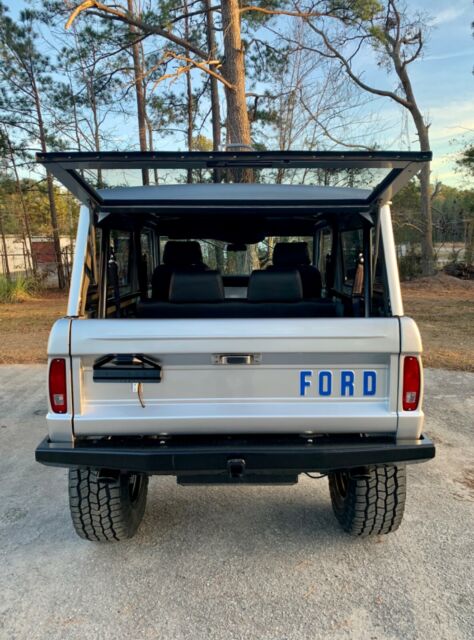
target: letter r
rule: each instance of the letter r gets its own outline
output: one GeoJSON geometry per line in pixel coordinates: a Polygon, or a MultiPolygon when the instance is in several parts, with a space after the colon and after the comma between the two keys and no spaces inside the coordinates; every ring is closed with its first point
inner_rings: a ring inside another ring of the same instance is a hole
{"type": "Polygon", "coordinates": [[[349,370],[341,370],[341,396],[354,396],[354,372],[349,370]]]}

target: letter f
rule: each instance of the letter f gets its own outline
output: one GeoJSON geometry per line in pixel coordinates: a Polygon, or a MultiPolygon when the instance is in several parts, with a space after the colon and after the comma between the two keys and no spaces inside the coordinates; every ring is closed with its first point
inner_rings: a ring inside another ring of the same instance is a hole
{"type": "Polygon", "coordinates": [[[300,371],[300,396],[305,396],[306,388],[311,387],[311,381],[306,379],[312,376],[313,372],[309,370],[302,370],[304,371],[300,371]]]}

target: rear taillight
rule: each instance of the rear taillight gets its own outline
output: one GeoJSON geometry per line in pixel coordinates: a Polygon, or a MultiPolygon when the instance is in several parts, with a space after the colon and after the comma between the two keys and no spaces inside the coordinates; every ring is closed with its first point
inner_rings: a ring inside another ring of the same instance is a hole
{"type": "Polygon", "coordinates": [[[403,401],[402,403],[404,411],[413,411],[417,409],[419,403],[421,386],[421,377],[420,366],[418,358],[411,356],[406,356],[404,359],[403,382],[403,401]]]}
{"type": "Polygon", "coordinates": [[[67,412],[67,396],[66,373],[66,360],[63,358],[56,358],[51,361],[49,371],[49,395],[52,412],[61,414],[67,412]]]}

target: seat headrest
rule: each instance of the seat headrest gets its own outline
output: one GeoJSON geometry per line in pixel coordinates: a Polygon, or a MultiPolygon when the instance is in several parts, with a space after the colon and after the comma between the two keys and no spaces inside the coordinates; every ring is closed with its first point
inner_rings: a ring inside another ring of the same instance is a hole
{"type": "Polygon", "coordinates": [[[256,270],[250,275],[247,296],[248,302],[297,302],[303,300],[303,293],[301,277],[297,270],[276,271],[256,270]]]}
{"type": "Polygon", "coordinates": [[[274,266],[291,268],[302,265],[310,265],[311,263],[307,242],[277,242],[273,250],[272,261],[274,266]]]}
{"type": "Polygon", "coordinates": [[[176,303],[205,303],[220,302],[224,300],[225,296],[222,277],[218,271],[209,270],[201,272],[192,271],[186,272],[185,271],[173,273],[170,281],[169,298],[169,302],[176,303]]]}
{"type": "Polygon", "coordinates": [[[202,256],[201,247],[198,241],[167,241],[163,254],[163,263],[166,265],[179,267],[192,265],[202,263],[202,256]]]}

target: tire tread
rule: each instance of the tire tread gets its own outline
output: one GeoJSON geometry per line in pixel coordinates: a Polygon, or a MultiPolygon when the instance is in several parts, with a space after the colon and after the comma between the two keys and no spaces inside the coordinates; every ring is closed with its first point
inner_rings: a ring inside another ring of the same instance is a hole
{"type": "Polygon", "coordinates": [[[136,531],[142,519],[145,509],[147,492],[148,478],[144,475],[141,480],[141,485],[136,503],[131,502],[123,485],[128,482],[127,476],[121,476],[114,482],[101,482],[98,478],[97,470],[91,469],[69,469],[69,497],[70,511],[74,528],[77,534],[84,539],[103,542],[123,540],[132,537],[136,531]]]}
{"type": "Polygon", "coordinates": [[[364,537],[389,533],[397,530],[401,523],[403,516],[406,494],[406,469],[404,465],[388,465],[371,469],[367,476],[349,476],[346,496],[342,498],[339,492],[336,477],[337,472],[329,474],[329,485],[332,504],[335,515],[344,530],[352,535],[364,537]]]}

